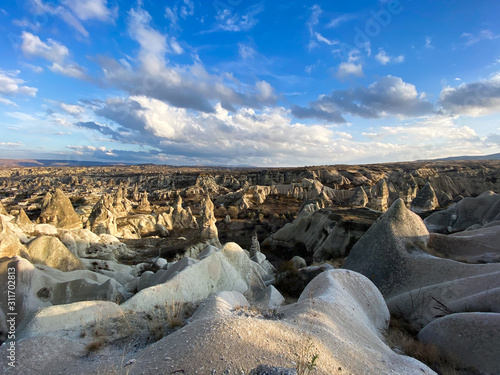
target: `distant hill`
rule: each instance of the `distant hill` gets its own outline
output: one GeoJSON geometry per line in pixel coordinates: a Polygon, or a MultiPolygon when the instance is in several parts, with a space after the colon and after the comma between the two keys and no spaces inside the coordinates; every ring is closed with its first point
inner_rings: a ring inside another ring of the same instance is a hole
{"type": "Polygon", "coordinates": [[[447,161],[468,160],[500,160],[500,153],[495,154],[479,156],[460,156],[443,158],[437,159],[433,159],[433,161],[447,161]]]}
{"type": "Polygon", "coordinates": [[[102,166],[123,165],[127,165],[129,164],[123,163],[99,162],[95,161],[73,160],[59,160],[37,159],[0,159],[0,167],[56,167],[67,166],[71,167],[80,166],[102,166]]]}

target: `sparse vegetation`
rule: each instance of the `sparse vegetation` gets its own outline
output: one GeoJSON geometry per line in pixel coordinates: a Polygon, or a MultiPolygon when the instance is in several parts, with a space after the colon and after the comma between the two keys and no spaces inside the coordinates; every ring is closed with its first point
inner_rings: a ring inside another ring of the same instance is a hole
{"type": "Polygon", "coordinates": [[[297,360],[296,365],[297,375],[307,375],[312,374],[316,370],[317,364],[319,357],[319,353],[317,352],[317,348],[313,341],[311,337],[307,337],[307,339],[303,342],[297,355],[297,360]]]}
{"type": "Polygon", "coordinates": [[[231,206],[227,209],[227,213],[233,220],[238,218],[239,210],[236,206],[231,206]]]}

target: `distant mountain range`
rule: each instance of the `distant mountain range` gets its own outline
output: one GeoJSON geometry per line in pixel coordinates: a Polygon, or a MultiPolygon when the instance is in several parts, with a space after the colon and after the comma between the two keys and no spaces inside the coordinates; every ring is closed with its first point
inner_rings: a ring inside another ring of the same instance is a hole
{"type": "Polygon", "coordinates": [[[125,163],[117,163],[92,161],[76,160],[59,160],[37,159],[0,159],[0,167],[56,167],[67,166],[71,167],[84,166],[101,166],[124,165],[130,165],[125,163]]]}
{"type": "Polygon", "coordinates": [[[447,161],[468,160],[500,160],[500,153],[495,154],[479,156],[460,156],[443,158],[437,159],[433,159],[433,161],[447,161]]]}

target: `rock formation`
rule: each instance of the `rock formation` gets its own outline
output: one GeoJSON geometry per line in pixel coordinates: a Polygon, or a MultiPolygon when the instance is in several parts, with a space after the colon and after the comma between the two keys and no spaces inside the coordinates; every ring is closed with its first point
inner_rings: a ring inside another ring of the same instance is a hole
{"type": "Polygon", "coordinates": [[[369,200],[367,195],[362,186],[360,186],[355,189],[353,196],[350,198],[349,203],[351,206],[360,207],[365,207],[368,203],[369,200]]]}
{"type": "Polygon", "coordinates": [[[89,217],[86,225],[88,229],[97,234],[107,234],[116,235],[118,231],[117,226],[117,219],[119,215],[115,209],[113,203],[113,198],[107,194],[104,194],[101,198],[96,204],[93,209],[89,217]]]}
{"type": "Polygon", "coordinates": [[[82,222],[76,213],[70,201],[60,189],[56,189],[54,194],[47,193],[42,204],[42,210],[38,220],[39,223],[46,224],[53,224],[59,228],[63,228],[67,229],[78,228],[82,226],[82,222]]]}
{"type": "Polygon", "coordinates": [[[260,247],[260,245],[257,234],[255,231],[252,236],[251,245],[249,252],[250,259],[256,256],[256,254],[261,252],[260,247]]]}
{"type": "Polygon", "coordinates": [[[8,215],[8,214],[3,205],[1,201],[0,202],[0,214],[4,215],[8,215]]]}
{"type": "Polygon", "coordinates": [[[23,208],[21,208],[15,218],[14,221],[15,224],[26,233],[32,233],[34,229],[34,225],[30,219],[28,217],[25,212],[23,208]]]}
{"type": "Polygon", "coordinates": [[[7,221],[4,217],[0,216],[0,258],[6,257],[10,258],[18,255],[27,256],[26,249],[24,245],[20,242],[18,238],[10,228],[7,221]]]}
{"type": "Polygon", "coordinates": [[[387,183],[385,179],[381,179],[371,190],[371,196],[369,202],[369,206],[375,210],[384,212],[388,209],[389,199],[389,191],[387,183]]]}
{"type": "Polygon", "coordinates": [[[78,258],[72,253],[68,249],[57,237],[40,236],[29,243],[27,249],[31,262],[35,264],[42,264],[60,270],[64,272],[85,269],[87,269],[78,258]]]}
{"type": "Polygon", "coordinates": [[[431,211],[437,208],[439,204],[437,197],[433,188],[428,181],[423,188],[419,191],[415,199],[412,200],[411,205],[411,210],[414,212],[419,213],[427,211],[431,211]]]}
{"type": "Polygon", "coordinates": [[[200,214],[201,218],[200,229],[200,237],[202,241],[208,240],[216,245],[219,245],[218,232],[216,225],[216,220],[214,212],[214,206],[208,194],[205,199],[202,201],[200,214]]]}
{"type": "Polygon", "coordinates": [[[500,290],[499,286],[500,264],[486,264],[482,265],[464,264],[451,260],[434,257],[426,252],[429,237],[429,233],[420,217],[408,210],[402,200],[398,199],[391,207],[366,233],[354,246],[343,267],[363,274],[370,278],[383,294],[391,312],[395,314],[401,314],[420,329],[441,314],[443,306],[453,312],[470,311],[482,311],[485,307],[500,313],[500,290]]]}
{"type": "Polygon", "coordinates": [[[140,197],[140,202],[138,208],[137,206],[137,210],[142,211],[151,211],[151,206],[149,201],[148,198],[147,192],[143,192],[140,197]]]}
{"type": "Polygon", "coordinates": [[[430,232],[447,233],[459,232],[474,226],[476,228],[495,221],[500,221],[500,195],[490,191],[485,191],[476,198],[468,197],[463,199],[454,205],[445,210],[434,213],[425,219],[425,223],[430,232]]]}

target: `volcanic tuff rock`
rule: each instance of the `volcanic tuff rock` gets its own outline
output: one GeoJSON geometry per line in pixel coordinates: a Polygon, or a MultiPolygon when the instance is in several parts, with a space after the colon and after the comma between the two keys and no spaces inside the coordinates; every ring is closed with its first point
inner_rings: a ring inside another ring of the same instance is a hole
{"type": "Polygon", "coordinates": [[[220,245],[218,237],[218,232],[217,228],[215,224],[216,220],[214,213],[214,206],[208,194],[201,204],[201,210],[200,214],[201,216],[200,233],[200,237],[202,241],[208,240],[212,242],[216,246],[220,245]]]}
{"type": "Polygon", "coordinates": [[[85,269],[87,269],[78,258],[72,253],[68,249],[57,237],[40,236],[29,243],[27,249],[31,262],[35,264],[42,264],[60,270],[64,272],[85,269]]]}
{"type": "Polygon", "coordinates": [[[26,247],[20,242],[18,238],[14,233],[9,227],[6,217],[0,214],[0,258],[7,257],[12,257],[23,254],[23,256],[27,256],[26,247]]]}
{"type": "Polygon", "coordinates": [[[34,230],[34,226],[33,222],[29,219],[25,212],[23,208],[21,208],[18,214],[15,218],[14,221],[15,224],[26,233],[32,233],[34,230]]]}
{"type": "Polygon", "coordinates": [[[439,204],[437,197],[433,188],[428,181],[425,186],[419,191],[415,199],[411,203],[411,211],[418,213],[427,211],[431,211],[437,208],[439,204]]]}
{"type": "Polygon", "coordinates": [[[453,363],[457,363],[465,368],[473,368],[477,370],[482,374],[500,374],[500,361],[498,357],[498,350],[500,347],[500,314],[490,313],[461,313],[459,314],[452,314],[436,320],[427,325],[418,335],[418,340],[428,344],[434,344],[444,356],[453,363]]]}
{"type": "Polygon", "coordinates": [[[442,311],[443,305],[451,311],[481,311],[485,308],[500,313],[500,264],[488,264],[480,265],[460,263],[452,260],[434,257],[426,252],[429,237],[429,233],[420,217],[408,210],[402,200],[397,200],[391,207],[366,233],[354,246],[343,267],[363,274],[370,278],[380,290],[384,296],[391,312],[395,314],[401,314],[416,326],[420,328],[435,319],[442,311]]]}
{"type": "Polygon", "coordinates": [[[3,215],[8,215],[8,214],[3,205],[1,201],[0,202],[0,214],[3,215]]]}
{"type": "Polygon", "coordinates": [[[116,221],[119,215],[113,205],[113,198],[105,193],[101,198],[96,204],[93,209],[89,217],[86,225],[88,229],[97,234],[107,234],[116,235],[118,230],[116,221]]]}
{"type": "Polygon", "coordinates": [[[39,223],[53,224],[60,228],[70,229],[74,228],[78,228],[82,226],[82,222],[76,213],[70,201],[58,187],[53,195],[47,192],[42,204],[42,210],[38,220],[39,223]]]}
{"type": "MultiPolygon", "coordinates": [[[[381,332],[387,328],[390,314],[380,293],[368,279],[359,274],[344,270],[336,270],[323,273],[310,283],[297,303],[280,308],[281,319],[266,319],[252,314],[247,300],[239,292],[222,292],[208,298],[198,309],[185,327],[138,352],[124,354],[122,349],[99,354],[99,361],[91,361],[84,355],[73,356],[65,350],[43,352],[45,360],[52,364],[46,373],[50,374],[62,371],[74,374],[96,373],[98,369],[119,366],[131,359],[135,359],[135,364],[130,370],[130,374],[145,374],[158,372],[159,367],[165,374],[181,369],[187,374],[193,374],[200,370],[221,373],[235,369],[256,367],[264,361],[280,367],[295,368],[298,353],[306,346],[311,345],[313,351],[318,357],[316,374],[321,375],[330,375],[337,372],[357,374],[436,374],[416,359],[397,354],[385,344],[381,332]],[[74,361],[67,361],[69,355],[74,361]]],[[[18,370],[27,375],[35,374],[37,357],[33,352],[42,350],[35,343],[46,344],[51,335],[66,343],[65,336],[49,330],[47,322],[53,321],[55,331],[64,329],[68,314],[72,311],[79,311],[79,304],[61,308],[62,320],[49,319],[54,314],[41,311],[37,316],[30,332],[34,333],[31,338],[22,340],[19,344],[19,352],[22,356],[18,370]]],[[[94,306],[81,305],[88,313],[81,317],[85,319],[96,314],[100,307],[106,314],[113,313],[113,309],[102,303],[94,306]]],[[[0,355],[0,368],[7,368],[5,355],[0,355]]],[[[83,354],[82,350],[72,345],[76,352],[83,354]]],[[[105,318],[99,324],[106,324],[105,318]]]]}
{"type": "Polygon", "coordinates": [[[445,210],[434,213],[426,218],[424,221],[430,232],[447,233],[459,232],[476,225],[482,226],[491,222],[500,221],[500,195],[491,191],[487,191],[474,198],[468,197],[463,199],[459,202],[445,210]]]}
{"type": "Polygon", "coordinates": [[[364,207],[368,204],[369,200],[367,195],[362,186],[358,186],[355,190],[352,197],[350,198],[349,203],[351,206],[364,207]]]}

